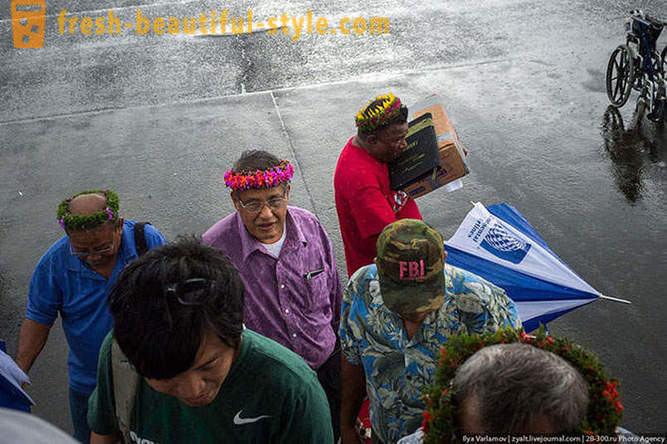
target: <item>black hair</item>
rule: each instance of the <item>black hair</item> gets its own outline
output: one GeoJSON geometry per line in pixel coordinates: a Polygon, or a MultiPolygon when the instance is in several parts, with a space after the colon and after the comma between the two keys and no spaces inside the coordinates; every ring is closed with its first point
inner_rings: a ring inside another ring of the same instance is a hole
{"type": "MultiPolygon", "coordinates": [[[[358,133],[364,137],[374,134],[376,135],[380,132],[395,124],[402,124],[407,122],[408,112],[407,106],[401,104],[400,112],[387,121],[387,122],[371,131],[366,132],[359,128],[358,133]]],[[[369,117],[371,111],[374,111],[380,108],[382,104],[387,99],[376,99],[370,103],[362,110],[362,114],[366,117],[369,117]]]]}
{"type": "Polygon", "coordinates": [[[235,172],[253,171],[260,170],[265,170],[276,167],[282,161],[272,154],[262,150],[248,150],[243,152],[238,160],[234,163],[233,170],[235,172]]]}
{"type": "Polygon", "coordinates": [[[204,244],[194,236],[181,236],[177,241],[149,251],[126,267],[115,283],[110,294],[109,301],[113,322],[114,336],[124,354],[142,376],[153,379],[169,379],[183,372],[192,366],[203,338],[207,331],[214,331],[229,347],[238,348],[243,327],[244,286],[238,272],[226,255],[216,248],[204,244]],[[211,285],[203,290],[198,305],[183,305],[174,294],[165,293],[164,289],[166,285],[181,283],[194,278],[205,279],[211,285]]]}

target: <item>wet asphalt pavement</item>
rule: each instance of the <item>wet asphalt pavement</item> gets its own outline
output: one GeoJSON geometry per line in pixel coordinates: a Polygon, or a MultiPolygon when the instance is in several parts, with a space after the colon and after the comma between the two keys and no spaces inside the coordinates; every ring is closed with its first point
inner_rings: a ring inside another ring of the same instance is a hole
{"type": "MultiPolygon", "coordinates": [[[[232,210],[221,176],[244,149],[263,148],[296,162],[291,203],[315,211],[333,238],[342,275],[346,274],[333,197],[332,178],[338,154],[354,130],[353,115],[371,97],[391,90],[409,105],[433,93],[439,94],[469,152],[470,173],[462,189],[449,194],[439,190],[418,200],[424,219],[451,237],[474,200],[489,204],[507,201],[519,209],[563,260],[602,293],[632,300],[631,307],[600,300],[550,323],[551,333],[566,335],[597,352],[611,374],[621,380],[621,395],[626,408],[623,426],[638,433],[667,433],[667,341],[661,336],[665,326],[667,273],[667,130],[633,116],[636,93],[619,113],[609,109],[603,80],[610,52],[623,40],[623,15],[636,4],[624,1],[515,1],[511,0],[388,2],[261,1],[251,5],[237,1],[162,2],[146,0],[84,1],[47,0],[46,41],[42,49],[14,49],[8,1],[0,9],[0,334],[13,355],[26,304],[27,285],[38,258],[62,233],[54,218],[58,201],[84,188],[110,187],[119,192],[123,216],[151,222],[171,240],[181,233],[200,233],[232,210]],[[301,35],[260,32],[243,35],[136,35],[132,30],[113,35],[59,34],[57,18],[63,8],[76,17],[106,17],[109,7],[124,22],[133,21],[138,7],[147,17],[190,16],[226,8],[232,17],[244,16],[250,7],[257,22],[278,14],[305,15],[308,9],[334,23],[345,17],[388,16],[391,22],[389,35],[301,35]]],[[[34,413],[71,432],[67,397],[66,346],[59,321],[31,372],[34,413]]],[[[667,1],[639,1],[648,12],[667,20],[667,1]]],[[[658,42],[661,49],[667,42],[667,31],[658,42]]]]}

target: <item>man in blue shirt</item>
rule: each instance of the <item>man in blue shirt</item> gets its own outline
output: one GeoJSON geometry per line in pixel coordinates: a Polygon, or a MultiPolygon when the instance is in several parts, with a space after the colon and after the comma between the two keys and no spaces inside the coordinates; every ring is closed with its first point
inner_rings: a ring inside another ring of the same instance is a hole
{"type": "Polygon", "coordinates": [[[135,222],[120,218],[118,212],[118,197],[112,190],[93,190],[83,192],[63,201],[58,208],[58,221],[68,235],[55,242],[41,258],[33,274],[29,288],[27,313],[19,335],[18,350],[15,362],[26,374],[45,345],[51,327],[60,312],[64,332],[69,346],[68,364],[70,393],[70,409],[76,438],[82,442],[88,442],[90,435],[87,420],[88,398],[96,384],[97,360],[101,344],[113,325],[107,304],[108,294],[115,280],[126,265],[138,257],[137,244],[144,245],[148,249],[156,247],[165,243],[164,237],[154,228],[147,224],[144,228],[144,239],[135,239],[135,222]]]}

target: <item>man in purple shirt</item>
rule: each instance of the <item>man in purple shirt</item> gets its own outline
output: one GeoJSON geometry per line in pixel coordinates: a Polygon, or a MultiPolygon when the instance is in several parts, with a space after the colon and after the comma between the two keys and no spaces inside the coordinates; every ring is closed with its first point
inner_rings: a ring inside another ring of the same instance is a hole
{"type": "Polygon", "coordinates": [[[337,340],[342,294],[332,244],[322,224],[312,213],[300,208],[288,206],[290,188],[289,183],[294,171],[292,165],[264,151],[254,150],[244,152],[224,178],[237,211],[214,224],[202,237],[203,241],[224,251],[239,271],[246,288],[244,307],[245,324],[249,328],[280,343],[300,355],[316,372],[329,401],[335,440],[339,437],[340,387],[340,348],[337,340]]]}

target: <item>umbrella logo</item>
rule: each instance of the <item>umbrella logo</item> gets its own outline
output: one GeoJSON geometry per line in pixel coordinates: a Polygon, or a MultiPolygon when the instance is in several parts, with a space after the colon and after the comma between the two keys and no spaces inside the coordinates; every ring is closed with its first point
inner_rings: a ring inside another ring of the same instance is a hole
{"type": "Polygon", "coordinates": [[[523,241],[510,233],[498,222],[494,222],[494,224],[489,230],[480,245],[486,250],[498,258],[517,264],[521,262],[525,257],[530,249],[531,244],[523,241]]]}
{"type": "Polygon", "coordinates": [[[44,36],[46,15],[45,10],[46,9],[45,0],[12,0],[11,8],[12,25],[14,48],[42,48],[44,44],[44,36]]]}

